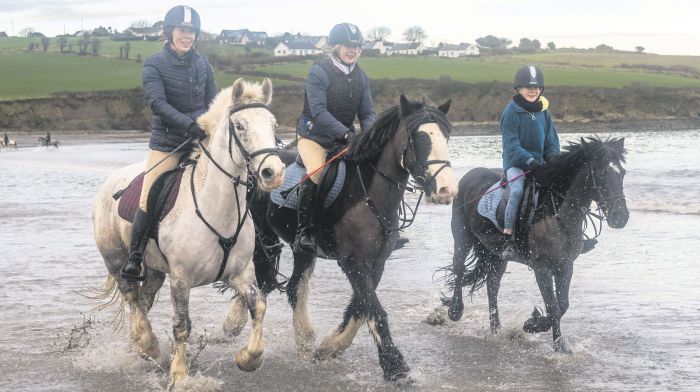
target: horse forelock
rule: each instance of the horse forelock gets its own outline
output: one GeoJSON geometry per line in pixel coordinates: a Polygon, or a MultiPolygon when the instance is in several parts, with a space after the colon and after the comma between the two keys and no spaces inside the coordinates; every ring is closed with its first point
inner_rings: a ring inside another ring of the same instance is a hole
{"type": "Polygon", "coordinates": [[[233,102],[234,107],[237,106],[254,103],[264,103],[265,95],[262,83],[244,81],[242,81],[243,87],[243,92],[239,98],[238,96],[236,100],[237,101],[233,102]]]}
{"type": "Polygon", "coordinates": [[[347,155],[347,159],[353,161],[361,161],[375,158],[380,154],[388,140],[392,138],[403,123],[409,133],[415,133],[420,126],[430,123],[436,123],[446,138],[448,139],[453,129],[452,125],[447,119],[446,115],[435,107],[428,106],[423,102],[414,101],[410,103],[416,108],[411,114],[404,119],[401,118],[401,111],[399,105],[392,106],[380,114],[373,125],[369,130],[362,133],[359,137],[355,139],[347,155]]]}

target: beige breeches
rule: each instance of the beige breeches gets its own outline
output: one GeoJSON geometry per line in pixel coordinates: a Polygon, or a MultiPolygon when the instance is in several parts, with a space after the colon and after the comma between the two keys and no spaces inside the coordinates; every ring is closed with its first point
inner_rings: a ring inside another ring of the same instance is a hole
{"type": "MultiPolygon", "coordinates": [[[[303,163],[307,170],[307,173],[310,173],[322,166],[326,161],[327,153],[326,149],[311,139],[300,138],[297,147],[303,163]]],[[[310,176],[313,183],[318,185],[323,171],[322,169],[310,176]]]]}
{"type": "MultiPolygon", "coordinates": [[[[164,172],[175,169],[177,166],[179,161],[183,154],[182,152],[175,152],[156,167],[144,176],[143,184],[139,204],[139,208],[145,212],[147,209],[148,194],[155,180],[164,172]]],[[[151,150],[147,161],[145,170],[147,171],[156,164],[170,154],[169,152],[164,152],[155,150],[151,150]]]]}

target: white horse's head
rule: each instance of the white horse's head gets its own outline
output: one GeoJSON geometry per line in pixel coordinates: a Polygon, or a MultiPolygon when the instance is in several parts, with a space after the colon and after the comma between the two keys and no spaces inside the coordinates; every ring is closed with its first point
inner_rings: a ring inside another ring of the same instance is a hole
{"type": "Polygon", "coordinates": [[[279,187],[282,183],[285,166],[276,154],[275,128],[277,124],[274,116],[268,107],[272,98],[272,82],[266,77],[262,83],[250,83],[241,79],[237,79],[232,86],[221,91],[215,98],[210,107],[209,111],[198,118],[197,122],[210,136],[209,146],[213,151],[215,147],[222,151],[231,151],[231,159],[240,164],[235,155],[247,161],[249,169],[255,176],[262,191],[267,191],[279,187]]]}

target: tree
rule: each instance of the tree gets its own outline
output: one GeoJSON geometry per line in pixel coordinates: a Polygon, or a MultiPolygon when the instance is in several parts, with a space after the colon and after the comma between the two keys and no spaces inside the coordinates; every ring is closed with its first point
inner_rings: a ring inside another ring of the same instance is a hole
{"type": "Polygon", "coordinates": [[[130,41],[127,40],[124,46],[124,57],[125,59],[129,59],[130,50],[131,48],[130,41]]]}
{"type": "Polygon", "coordinates": [[[60,50],[60,53],[64,53],[64,50],[68,43],[68,41],[67,37],[63,36],[61,36],[60,38],[59,36],[58,42],[60,50]]]}
{"type": "Polygon", "coordinates": [[[34,28],[30,27],[28,27],[19,31],[19,36],[24,37],[28,37],[33,33],[35,32],[34,28]]]}
{"type": "Polygon", "coordinates": [[[521,38],[518,47],[515,49],[519,52],[524,53],[533,53],[541,48],[541,44],[538,39],[531,40],[527,38],[521,38]]]}
{"type": "Polygon", "coordinates": [[[556,46],[554,42],[551,42],[547,43],[547,45],[548,49],[553,50],[557,49],[556,48],[556,46]]]}
{"type": "Polygon", "coordinates": [[[408,41],[413,43],[417,42],[419,43],[427,37],[427,34],[424,29],[419,26],[412,26],[405,30],[403,34],[404,38],[408,41]]]}
{"type": "Polygon", "coordinates": [[[488,35],[484,37],[477,38],[476,41],[480,46],[492,49],[502,48],[504,49],[513,42],[506,38],[500,38],[492,35],[488,35]]]}
{"type": "Polygon", "coordinates": [[[49,38],[44,36],[44,37],[41,38],[41,45],[43,49],[44,53],[45,51],[46,53],[50,43],[50,39],[49,38]]]}
{"type": "Polygon", "coordinates": [[[85,34],[81,40],[79,42],[79,55],[86,55],[87,53],[88,48],[90,45],[90,40],[88,34],[85,34]]]}
{"type": "Polygon", "coordinates": [[[611,52],[615,49],[614,48],[605,44],[601,44],[595,47],[596,50],[601,51],[607,52],[611,52]]]}
{"type": "Polygon", "coordinates": [[[152,26],[152,24],[146,20],[137,20],[139,21],[132,22],[130,26],[130,27],[135,28],[148,28],[152,26]]]}
{"type": "Polygon", "coordinates": [[[379,26],[371,29],[369,31],[367,35],[368,38],[375,41],[382,41],[388,36],[391,34],[391,30],[387,27],[383,26],[379,26]]]}
{"type": "Polygon", "coordinates": [[[97,37],[93,37],[93,38],[90,43],[90,46],[91,52],[93,56],[98,56],[101,44],[101,42],[97,37]]]}
{"type": "Polygon", "coordinates": [[[640,54],[644,53],[645,48],[642,46],[636,46],[635,48],[638,53],[640,54]]]}

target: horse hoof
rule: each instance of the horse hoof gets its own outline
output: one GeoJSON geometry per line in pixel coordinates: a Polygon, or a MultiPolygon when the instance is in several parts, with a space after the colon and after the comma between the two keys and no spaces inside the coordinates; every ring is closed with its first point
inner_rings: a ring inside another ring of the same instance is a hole
{"type": "Polygon", "coordinates": [[[464,307],[462,303],[457,303],[459,302],[455,301],[450,305],[448,312],[448,315],[451,321],[456,321],[460,320],[463,314],[463,311],[464,307]]]}
{"type": "Polygon", "coordinates": [[[319,348],[313,353],[312,360],[314,362],[318,362],[326,360],[330,358],[334,357],[334,355],[332,351],[327,349],[319,348]]]}
{"type": "Polygon", "coordinates": [[[534,317],[529,319],[524,323],[523,327],[523,331],[527,333],[540,333],[549,331],[551,327],[551,319],[548,317],[538,317],[536,318],[534,317]]]}
{"type": "Polygon", "coordinates": [[[147,339],[140,339],[135,341],[136,351],[143,359],[148,360],[154,360],[160,358],[160,350],[158,340],[154,334],[150,334],[150,337],[147,339]]]}
{"type": "Polygon", "coordinates": [[[251,354],[247,348],[243,348],[236,356],[235,361],[239,369],[248,372],[254,371],[260,367],[263,361],[263,357],[262,352],[255,354],[251,354]]]}
{"type": "Polygon", "coordinates": [[[564,338],[560,337],[554,341],[553,346],[555,352],[567,354],[571,354],[572,352],[571,348],[569,347],[568,343],[564,338]]]}
{"type": "Polygon", "coordinates": [[[405,364],[399,366],[399,368],[389,372],[384,372],[384,377],[385,381],[394,383],[398,385],[409,385],[415,382],[409,375],[411,369],[405,364]]]}

